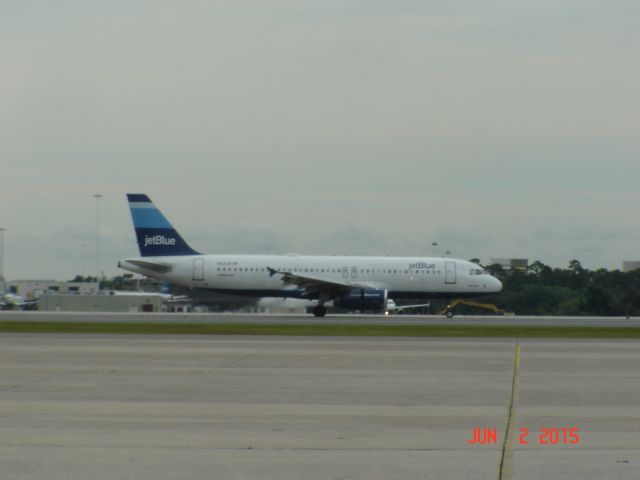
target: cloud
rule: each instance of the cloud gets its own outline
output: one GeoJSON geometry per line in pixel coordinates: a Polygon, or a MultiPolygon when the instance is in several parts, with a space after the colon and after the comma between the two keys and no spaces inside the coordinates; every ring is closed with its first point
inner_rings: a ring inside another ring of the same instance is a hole
{"type": "Polygon", "coordinates": [[[4,145],[0,184],[0,225],[7,226],[7,273],[12,276],[68,276],[84,268],[77,251],[95,229],[93,193],[101,192],[105,266],[114,274],[116,259],[136,254],[124,193],[147,191],[190,242],[213,251],[273,251],[428,254],[432,240],[463,257],[536,257],[561,264],[582,251],[584,265],[612,267],[637,256],[636,193],[640,129],[640,66],[636,58],[638,2],[537,2],[484,2],[256,2],[95,2],[19,3],[5,9],[0,20],[0,141],[4,145]],[[604,239],[601,232],[620,232],[620,238],[604,239]],[[33,258],[35,249],[51,253],[33,258]]]}

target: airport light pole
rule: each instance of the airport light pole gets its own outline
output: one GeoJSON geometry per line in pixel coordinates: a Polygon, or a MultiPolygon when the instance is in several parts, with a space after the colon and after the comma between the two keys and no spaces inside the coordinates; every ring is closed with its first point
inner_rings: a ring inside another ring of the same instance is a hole
{"type": "Polygon", "coordinates": [[[87,264],[86,243],[82,242],[82,257],[81,262],[82,260],[81,272],[81,276],[84,278],[88,273],[87,264]]]}
{"type": "Polygon", "coordinates": [[[96,198],[96,277],[98,284],[98,291],[100,288],[100,211],[99,207],[102,196],[101,194],[94,194],[93,197],[96,198]]]}
{"type": "Polygon", "coordinates": [[[0,228],[0,281],[4,281],[4,233],[6,229],[7,228],[1,227],[0,228]]]}

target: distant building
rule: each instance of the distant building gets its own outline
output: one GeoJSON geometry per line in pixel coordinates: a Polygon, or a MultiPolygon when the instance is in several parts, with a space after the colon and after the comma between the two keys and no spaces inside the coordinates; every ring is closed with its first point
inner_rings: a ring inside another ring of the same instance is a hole
{"type": "Polygon", "coordinates": [[[496,264],[501,266],[505,271],[513,271],[526,272],[528,267],[528,259],[508,258],[491,258],[492,264],[496,264]]]}
{"type": "Polygon", "coordinates": [[[98,290],[98,282],[66,282],[51,280],[16,280],[16,281],[6,281],[6,290],[11,293],[21,296],[26,300],[35,300],[47,293],[53,293],[79,295],[84,295],[95,294],[98,290]]]}
{"type": "Polygon", "coordinates": [[[635,270],[640,269],[640,261],[623,261],[623,268],[622,268],[624,272],[630,272],[635,270]]]}
{"type": "Polygon", "coordinates": [[[151,293],[147,295],[142,295],[138,294],[134,295],[112,295],[108,294],[90,295],[75,295],[50,293],[44,295],[39,298],[38,307],[39,311],[64,311],[87,312],[158,312],[167,310],[166,299],[162,295],[151,293]]]}

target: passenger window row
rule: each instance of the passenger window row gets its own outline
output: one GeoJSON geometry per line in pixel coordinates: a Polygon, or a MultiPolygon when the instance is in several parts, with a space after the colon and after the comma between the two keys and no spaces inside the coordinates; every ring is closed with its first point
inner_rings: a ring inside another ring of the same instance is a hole
{"type": "MultiPolygon", "coordinates": [[[[413,270],[391,269],[360,269],[359,274],[410,274],[415,275],[436,274],[435,270],[413,270]]],[[[296,273],[328,273],[341,274],[344,272],[340,269],[306,268],[276,268],[277,272],[296,273]]],[[[265,272],[266,268],[228,267],[217,267],[217,271],[232,272],[265,272]]],[[[440,269],[436,272],[440,274],[440,269]]],[[[483,272],[478,269],[477,272],[483,272]]],[[[472,275],[480,273],[471,273],[472,275]]],[[[473,272],[477,270],[472,270],[470,271],[473,272]]]]}

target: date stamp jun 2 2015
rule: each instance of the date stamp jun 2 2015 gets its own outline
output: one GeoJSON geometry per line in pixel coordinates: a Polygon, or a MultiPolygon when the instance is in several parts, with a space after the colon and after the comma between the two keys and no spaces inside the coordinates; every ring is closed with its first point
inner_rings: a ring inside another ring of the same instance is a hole
{"type": "MultiPolygon", "coordinates": [[[[528,427],[523,427],[513,432],[515,442],[524,446],[532,444],[535,445],[577,445],[581,442],[580,429],[577,427],[571,427],[564,426],[560,427],[542,427],[535,431],[530,431],[528,427]]],[[[469,445],[492,445],[497,444],[498,438],[497,428],[479,427],[475,427],[471,434],[471,438],[466,441],[469,445]]]]}

